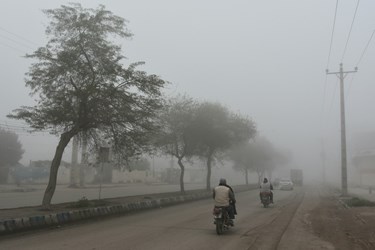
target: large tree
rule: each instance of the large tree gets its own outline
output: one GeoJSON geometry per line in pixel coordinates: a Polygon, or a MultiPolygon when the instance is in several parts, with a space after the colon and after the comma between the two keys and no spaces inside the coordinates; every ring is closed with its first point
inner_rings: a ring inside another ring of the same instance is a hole
{"type": "Polygon", "coordinates": [[[149,131],[154,129],[153,119],[155,112],[161,105],[161,96],[160,89],[165,82],[155,75],[149,75],[142,71],[136,70],[137,63],[124,67],[121,46],[114,44],[115,39],[131,37],[133,35],[126,29],[126,20],[105,9],[102,5],[95,9],[85,9],[79,4],[69,4],[55,9],[43,10],[50,19],[46,32],[49,39],[46,46],[38,48],[33,54],[26,56],[34,61],[27,74],[26,85],[31,88],[33,94],[39,94],[39,99],[34,107],[23,107],[12,112],[8,117],[25,120],[33,128],[37,130],[49,130],[61,136],[51,165],[49,182],[44,195],[42,205],[48,208],[55,190],[58,168],[65,148],[73,136],[82,134],[105,139],[111,142],[115,153],[122,153],[126,156],[134,155],[142,146],[143,140],[149,131]]]}
{"type": "Polygon", "coordinates": [[[189,134],[195,114],[197,103],[191,98],[184,96],[177,96],[168,100],[161,113],[160,117],[161,129],[156,138],[156,144],[163,154],[169,155],[176,158],[180,169],[180,189],[181,193],[185,193],[184,182],[184,177],[185,167],[183,162],[184,158],[191,156],[193,144],[191,135],[189,134]]]}
{"type": "Polygon", "coordinates": [[[248,118],[238,114],[231,112],[225,107],[218,103],[205,102],[199,105],[194,121],[191,127],[191,134],[195,144],[195,154],[205,159],[207,168],[206,189],[210,191],[211,185],[211,170],[213,161],[223,158],[225,152],[235,145],[242,143],[247,141],[255,135],[256,131],[254,122],[248,118]]]}
{"type": "Polygon", "coordinates": [[[0,183],[6,183],[10,167],[16,165],[22,157],[24,151],[21,144],[18,139],[18,135],[15,133],[1,129],[0,130],[0,183]]]}

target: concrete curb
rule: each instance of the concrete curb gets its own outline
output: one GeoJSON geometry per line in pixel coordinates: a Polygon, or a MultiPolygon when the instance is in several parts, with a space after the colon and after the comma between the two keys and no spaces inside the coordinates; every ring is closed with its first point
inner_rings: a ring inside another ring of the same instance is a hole
{"type": "MultiPolygon", "coordinates": [[[[0,220],[0,235],[10,234],[29,230],[52,227],[83,220],[87,220],[98,217],[103,217],[117,215],[123,215],[144,210],[158,208],[204,199],[212,198],[212,192],[207,191],[196,194],[192,194],[176,196],[165,198],[134,202],[126,204],[120,204],[109,206],[94,207],[62,212],[36,216],[17,218],[12,218],[0,220]]],[[[236,193],[250,190],[252,187],[242,186],[236,188],[236,193]]]]}

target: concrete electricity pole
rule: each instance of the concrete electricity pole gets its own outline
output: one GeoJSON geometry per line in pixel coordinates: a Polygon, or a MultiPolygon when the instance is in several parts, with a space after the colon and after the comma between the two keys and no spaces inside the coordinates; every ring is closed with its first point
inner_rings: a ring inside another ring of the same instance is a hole
{"type": "Polygon", "coordinates": [[[329,74],[335,74],[340,80],[340,97],[341,129],[341,158],[342,182],[341,180],[342,188],[342,196],[347,196],[348,194],[347,177],[347,167],[346,136],[345,115],[344,89],[344,79],[348,73],[356,73],[357,71],[357,66],[354,71],[343,71],[343,65],[344,64],[340,63],[340,68],[339,72],[329,72],[327,68],[326,73],[329,74]]]}
{"type": "Polygon", "coordinates": [[[71,169],[70,170],[70,187],[78,187],[79,179],[79,175],[78,156],[78,140],[77,136],[75,136],[73,137],[72,148],[71,169]]]}
{"type": "Polygon", "coordinates": [[[320,156],[321,156],[322,164],[322,180],[323,184],[326,184],[326,171],[325,167],[326,157],[324,145],[324,143],[323,138],[321,142],[322,144],[322,150],[320,156]]]}
{"type": "Polygon", "coordinates": [[[87,167],[88,161],[87,144],[87,140],[88,139],[84,138],[82,144],[81,161],[80,167],[79,170],[79,181],[80,187],[84,187],[85,183],[85,170],[87,167]]]}

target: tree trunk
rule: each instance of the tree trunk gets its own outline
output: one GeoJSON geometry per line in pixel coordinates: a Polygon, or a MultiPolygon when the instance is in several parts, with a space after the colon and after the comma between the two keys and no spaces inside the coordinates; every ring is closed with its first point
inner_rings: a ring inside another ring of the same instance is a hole
{"type": "Polygon", "coordinates": [[[248,178],[248,170],[249,169],[245,168],[245,175],[246,181],[246,185],[249,185],[248,178]]]}
{"type": "Polygon", "coordinates": [[[43,197],[42,206],[45,208],[49,208],[53,196],[55,191],[56,186],[58,169],[60,165],[63,154],[66,147],[70,140],[77,132],[72,131],[68,131],[68,132],[62,134],[60,138],[60,140],[56,149],[54,157],[51,164],[49,181],[43,197]]]}
{"type": "Polygon", "coordinates": [[[206,186],[206,190],[209,191],[211,190],[210,180],[211,178],[211,166],[213,153],[210,149],[210,151],[207,158],[207,171],[206,186]]]}
{"type": "Polygon", "coordinates": [[[0,166],[0,184],[6,184],[8,180],[9,170],[10,169],[6,166],[0,166]]]}
{"type": "Polygon", "coordinates": [[[258,179],[258,186],[260,186],[261,182],[261,172],[257,171],[258,179]]]}
{"type": "Polygon", "coordinates": [[[184,184],[184,176],[185,168],[182,162],[182,159],[179,158],[178,161],[178,165],[179,165],[181,170],[180,175],[180,190],[183,195],[185,193],[184,184]]]}

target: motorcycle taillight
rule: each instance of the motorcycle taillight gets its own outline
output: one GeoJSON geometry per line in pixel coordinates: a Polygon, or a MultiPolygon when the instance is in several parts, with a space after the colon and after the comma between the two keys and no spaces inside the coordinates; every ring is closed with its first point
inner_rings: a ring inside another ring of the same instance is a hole
{"type": "Polygon", "coordinates": [[[217,215],[221,213],[221,208],[214,207],[213,212],[214,215],[217,215]]]}

